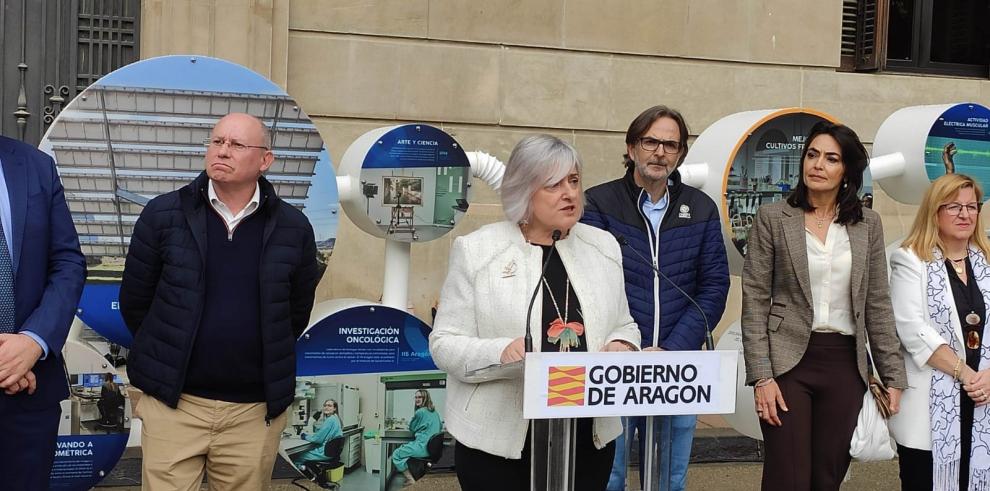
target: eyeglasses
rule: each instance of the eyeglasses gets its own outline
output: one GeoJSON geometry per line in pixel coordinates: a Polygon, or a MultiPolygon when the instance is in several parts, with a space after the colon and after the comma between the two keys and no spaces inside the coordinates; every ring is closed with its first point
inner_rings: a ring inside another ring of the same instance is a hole
{"type": "Polygon", "coordinates": [[[964,209],[971,215],[978,214],[982,208],[982,203],[970,203],[966,204],[958,203],[948,203],[940,206],[940,209],[944,209],[947,214],[951,216],[957,216],[961,214],[964,209]]]}
{"type": "Polygon", "coordinates": [[[234,140],[229,140],[221,138],[214,138],[210,139],[205,139],[203,142],[206,147],[212,147],[216,149],[220,149],[225,145],[229,145],[229,147],[232,151],[240,153],[250,148],[262,149],[267,151],[269,148],[265,146],[253,145],[247,145],[234,140]]]}
{"type": "Polygon", "coordinates": [[[662,146],[665,153],[670,154],[677,154],[681,149],[681,142],[670,140],[659,140],[648,137],[639,138],[639,143],[642,149],[649,152],[654,152],[662,146]]]}

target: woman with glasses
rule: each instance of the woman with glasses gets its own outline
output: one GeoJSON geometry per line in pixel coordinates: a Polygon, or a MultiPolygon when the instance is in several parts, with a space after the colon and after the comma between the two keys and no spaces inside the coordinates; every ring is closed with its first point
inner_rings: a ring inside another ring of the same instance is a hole
{"type": "Polygon", "coordinates": [[[322,415],[323,421],[316,433],[308,435],[304,432],[300,434],[300,438],[315,445],[314,447],[303,454],[295,458],[294,462],[295,466],[301,470],[305,470],[305,462],[324,462],[331,459],[325,455],[324,450],[327,442],[335,438],[343,436],[341,421],[338,411],[338,405],[336,401],[332,399],[327,399],[323,405],[322,415]]]}
{"type": "Polygon", "coordinates": [[[319,432],[328,419],[333,418],[337,418],[337,424],[342,427],[342,421],[338,412],[337,402],[333,399],[328,399],[323,403],[322,410],[314,412],[311,419],[312,425],[312,429],[314,433],[319,432]]]}
{"type": "MultiPolygon", "coordinates": [[[[581,222],[617,235],[622,245],[625,300],[640,332],[642,350],[696,351],[705,342],[706,326],[716,326],[723,314],[730,282],[720,214],[714,201],[702,191],[684,183],[678,170],[687,156],[689,132],[684,116],[674,109],[661,104],[644,110],[630,123],[625,134],[622,161],[625,171],[621,177],[590,188],[585,194],[586,206],[581,222]],[[691,305],[678,289],[694,299],[698,308],[691,305]]],[[[694,414],[663,416],[652,423],[645,417],[623,417],[625,430],[617,440],[615,457],[607,490],[622,491],[638,480],[645,483],[650,474],[645,456],[653,455],[652,462],[663,462],[660,478],[674,491],[685,489],[697,418],[694,414]],[[635,451],[629,451],[634,445],[639,447],[639,478],[627,477],[635,451]]]]}
{"type": "Polygon", "coordinates": [[[854,131],[845,126],[824,121],[814,125],[804,144],[800,181],[786,200],[763,206],[758,211],[750,238],[742,278],[742,331],[748,384],[754,385],[756,406],[766,447],[762,484],[764,490],[838,490],[851,459],[850,442],[868,383],[866,342],[869,337],[874,364],[890,393],[891,411],[898,410],[901,389],[907,386],[904,364],[899,349],[888,290],[887,271],[882,228],[878,213],[863,207],[858,196],[869,157],[854,131]]]}
{"type": "Polygon", "coordinates": [[[990,393],[990,358],[984,331],[990,296],[990,241],[986,237],[980,215],[983,192],[971,177],[950,173],[935,180],[925,194],[909,234],[900,247],[891,254],[891,296],[895,309],[895,321],[906,363],[909,389],[904,391],[900,413],[891,418],[889,426],[898,444],[901,485],[903,490],[985,489],[990,488],[990,417],[987,404],[990,393]]]}

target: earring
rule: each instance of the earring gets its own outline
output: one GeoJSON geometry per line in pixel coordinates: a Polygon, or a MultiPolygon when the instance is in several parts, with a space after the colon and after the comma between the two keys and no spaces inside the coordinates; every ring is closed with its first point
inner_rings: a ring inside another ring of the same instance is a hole
{"type": "Polygon", "coordinates": [[[848,188],[848,181],[844,181],[843,184],[843,189],[848,188]]]}

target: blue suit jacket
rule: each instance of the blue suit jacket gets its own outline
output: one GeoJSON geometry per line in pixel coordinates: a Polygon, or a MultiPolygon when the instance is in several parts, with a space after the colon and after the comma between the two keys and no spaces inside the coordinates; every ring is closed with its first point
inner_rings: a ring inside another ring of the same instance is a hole
{"type": "Polygon", "coordinates": [[[15,325],[19,331],[28,330],[40,336],[48,344],[49,352],[47,359],[38,361],[33,369],[37,379],[37,391],[29,396],[26,391],[10,397],[26,409],[45,407],[68,397],[68,391],[61,351],[78,304],[86,274],[85,262],[64,196],[63,189],[52,158],[33,147],[15,140],[0,137],[0,159],[9,194],[12,218],[12,258],[14,266],[15,325]]]}

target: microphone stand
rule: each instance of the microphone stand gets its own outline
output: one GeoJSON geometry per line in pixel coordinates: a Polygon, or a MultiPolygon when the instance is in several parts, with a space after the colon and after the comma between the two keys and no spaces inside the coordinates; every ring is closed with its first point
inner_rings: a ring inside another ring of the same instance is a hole
{"type": "MultiPolygon", "coordinates": [[[[549,470],[564,468],[563,473],[569,475],[573,473],[574,426],[572,420],[552,420],[548,422],[543,420],[531,420],[529,425],[530,451],[530,491],[545,491],[552,488],[557,489],[562,485],[571,490],[573,485],[572,479],[564,479],[561,483],[563,476],[550,475],[549,470]],[[564,458],[565,465],[561,466],[559,462],[551,462],[559,451],[558,446],[572,451],[564,458]],[[538,473],[537,462],[543,462],[542,473],[538,473]],[[546,446],[538,446],[538,442],[547,442],[546,446]],[[537,475],[541,476],[538,482],[537,475]]],[[[533,353],[533,345],[531,319],[536,299],[541,289],[546,270],[555,251],[556,244],[562,234],[560,230],[554,229],[551,235],[552,242],[547,257],[544,261],[527,310],[524,344],[526,353],[533,353]]]]}
{"type": "MultiPolygon", "coordinates": [[[[708,351],[714,350],[714,342],[707,316],[696,301],[675,283],[671,280],[655,265],[629,244],[628,240],[623,235],[613,234],[619,244],[630,251],[643,263],[648,265],[659,277],[663,279],[693,305],[702,317],[705,329],[705,346],[708,351]]],[[[668,437],[663,439],[661,451],[661,459],[666,462],[665,469],[666,479],[661,485],[660,489],[670,489],[670,458],[672,431],[671,416],[661,417],[661,433],[668,437]]],[[[645,488],[652,488],[652,450],[647,450],[644,460],[644,470],[646,475],[644,480],[645,488]]],[[[646,434],[649,436],[653,435],[654,417],[646,417],[646,434]]],[[[654,336],[659,336],[659,333],[654,333],[654,336]]]]}

